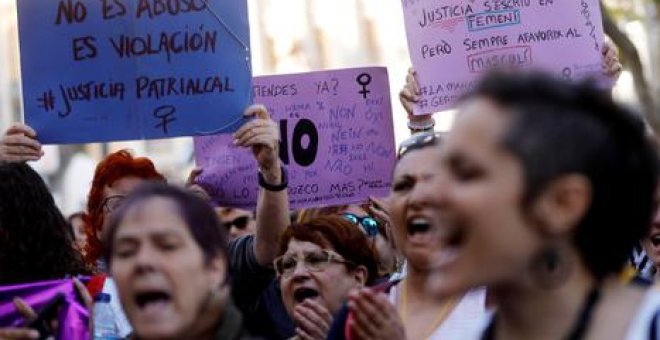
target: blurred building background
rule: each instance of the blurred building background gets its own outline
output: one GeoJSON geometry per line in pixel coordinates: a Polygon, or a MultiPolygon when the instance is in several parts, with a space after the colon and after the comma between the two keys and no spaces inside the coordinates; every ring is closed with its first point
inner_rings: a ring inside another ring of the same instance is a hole
{"type": "MultiPolygon", "coordinates": [[[[253,71],[254,75],[301,72],[336,68],[379,65],[387,67],[389,72],[397,142],[406,137],[405,115],[398,102],[398,92],[403,84],[409,60],[400,0],[248,0],[250,12],[253,71]]],[[[63,212],[67,214],[83,209],[95,165],[106,153],[123,148],[131,148],[137,155],[150,157],[172,182],[183,182],[193,166],[192,142],[190,138],[179,139],[80,145],[48,146],[43,160],[33,164],[49,183],[63,212]]],[[[643,74],[654,99],[660,97],[657,79],[660,79],[660,68],[657,0],[605,0],[604,3],[619,29],[632,41],[643,66],[643,74]]],[[[19,54],[16,15],[16,0],[0,0],[0,131],[4,131],[11,122],[22,121],[19,54]]],[[[639,77],[626,69],[619,82],[615,92],[617,97],[633,105],[638,105],[639,77]]],[[[446,130],[452,121],[453,112],[437,113],[438,129],[446,130]]]]}

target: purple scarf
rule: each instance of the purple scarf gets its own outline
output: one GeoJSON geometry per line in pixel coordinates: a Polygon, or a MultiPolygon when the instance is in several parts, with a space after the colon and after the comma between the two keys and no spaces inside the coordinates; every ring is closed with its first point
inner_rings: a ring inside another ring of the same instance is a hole
{"type": "Polygon", "coordinates": [[[24,323],[24,319],[20,313],[16,310],[13,300],[16,296],[22,299],[38,313],[40,309],[59,294],[63,294],[64,301],[58,315],[59,327],[57,339],[86,340],[90,339],[89,320],[89,310],[78,300],[75,286],[72,279],[64,279],[66,280],[47,281],[24,284],[11,285],[7,286],[0,286],[0,327],[21,327],[24,323]]]}

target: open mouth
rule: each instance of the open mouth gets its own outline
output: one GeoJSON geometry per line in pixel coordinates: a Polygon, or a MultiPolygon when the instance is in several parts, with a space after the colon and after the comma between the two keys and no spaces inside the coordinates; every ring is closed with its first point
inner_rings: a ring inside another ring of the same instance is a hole
{"type": "Polygon", "coordinates": [[[431,229],[431,225],[428,219],[421,217],[416,217],[411,219],[408,223],[407,227],[407,231],[409,236],[413,236],[417,234],[423,234],[429,232],[431,229]]]}
{"type": "Polygon", "coordinates": [[[319,292],[317,290],[310,288],[306,287],[302,287],[295,290],[293,296],[296,303],[301,303],[306,299],[311,298],[315,298],[319,296],[319,292]]]}
{"type": "Polygon", "coordinates": [[[137,306],[141,309],[145,309],[154,306],[161,306],[170,302],[172,297],[167,293],[162,291],[146,291],[137,294],[135,299],[137,306]]]}

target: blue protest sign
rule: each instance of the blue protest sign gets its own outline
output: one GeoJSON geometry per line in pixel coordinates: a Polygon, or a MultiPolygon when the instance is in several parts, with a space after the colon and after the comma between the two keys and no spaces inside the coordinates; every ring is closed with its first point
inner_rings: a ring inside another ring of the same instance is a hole
{"type": "Polygon", "coordinates": [[[232,131],[242,124],[242,112],[249,103],[251,94],[251,78],[247,0],[18,0],[18,11],[25,122],[35,128],[42,143],[75,143],[201,135],[232,131]]]}

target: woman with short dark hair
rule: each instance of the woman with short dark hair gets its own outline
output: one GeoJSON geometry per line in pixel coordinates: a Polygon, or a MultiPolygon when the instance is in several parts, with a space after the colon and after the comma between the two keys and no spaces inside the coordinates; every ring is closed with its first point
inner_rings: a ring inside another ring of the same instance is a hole
{"type": "Polygon", "coordinates": [[[477,336],[484,339],[645,339],[657,334],[660,295],[655,291],[621,282],[618,276],[636,242],[647,234],[653,211],[657,177],[657,157],[644,135],[644,124],[637,116],[614,103],[611,98],[588,84],[573,84],[536,73],[513,75],[494,74],[488,77],[462,102],[453,128],[445,144],[441,165],[442,176],[428,190],[443,188],[435,198],[435,220],[442,225],[443,231],[439,237],[443,245],[433,261],[434,274],[430,282],[431,290],[442,296],[479,286],[488,286],[496,299],[497,309],[477,336]]]}
{"type": "Polygon", "coordinates": [[[112,216],[104,238],[105,256],[109,270],[115,281],[123,308],[134,329],[134,336],[139,339],[169,338],[174,339],[243,339],[247,337],[242,316],[231,300],[230,296],[227,236],[212,208],[200,198],[184,190],[158,183],[150,183],[138,188],[126,198],[122,205],[112,216]]]}

